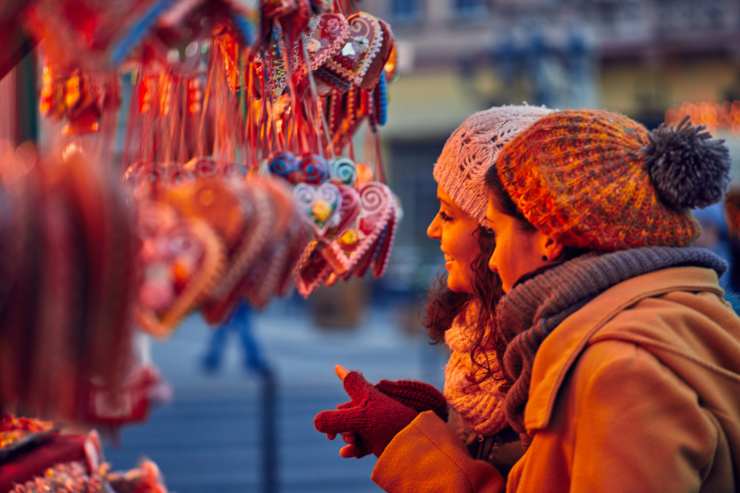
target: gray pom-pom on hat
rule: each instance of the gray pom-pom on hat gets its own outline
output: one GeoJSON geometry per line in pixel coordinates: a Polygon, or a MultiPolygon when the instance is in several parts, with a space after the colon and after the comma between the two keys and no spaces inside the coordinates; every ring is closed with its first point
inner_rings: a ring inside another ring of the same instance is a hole
{"type": "Polygon", "coordinates": [[[722,140],[713,138],[704,126],[693,126],[687,116],[674,128],[663,124],[649,134],[649,142],[643,149],[650,178],[660,200],[668,207],[675,210],[681,210],[706,207],[721,200],[730,182],[730,160],[729,151],[722,140]]]}

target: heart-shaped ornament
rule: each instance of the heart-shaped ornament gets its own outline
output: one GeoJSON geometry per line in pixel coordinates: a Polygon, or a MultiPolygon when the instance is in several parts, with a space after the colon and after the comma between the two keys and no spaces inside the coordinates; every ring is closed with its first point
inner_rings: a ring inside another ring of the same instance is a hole
{"type": "Polygon", "coordinates": [[[369,182],[359,189],[360,203],[360,211],[355,221],[337,238],[329,242],[318,241],[310,245],[310,251],[305,253],[297,269],[297,285],[301,294],[306,297],[321,283],[332,283],[341,278],[349,278],[360,269],[366,270],[372,261],[379,237],[386,229],[394,214],[394,201],[392,193],[387,186],[379,182],[369,182]]]}
{"type": "Polygon", "coordinates": [[[304,36],[303,41],[308,57],[308,67],[303,63],[296,75],[299,81],[306,77],[308,69],[315,72],[329,60],[340,53],[343,46],[347,43],[350,33],[349,23],[346,17],[338,13],[326,13],[312,17],[308,25],[308,34],[304,36]]]}
{"type": "Polygon", "coordinates": [[[325,63],[325,68],[336,76],[352,84],[359,86],[375,61],[384,49],[384,30],[378,18],[365,12],[356,12],[348,17],[350,29],[349,39],[343,46],[340,52],[325,63]]]}
{"type": "Polygon", "coordinates": [[[160,204],[144,210],[142,216],[141,232],[142,242],[142,267],[144,280],[140,289],[139,301],[136,311],[137,321],[143,329],[158,337],[168,336],[178,323],[214,285],[223,267],[223,250],[217,235],[204,221],[184,218],[168,207],[160,204]]]}
{"type": "Polygon", "coordinates": [[[318,238],[323,238],[328,229],[335,226],[339,219],[338,211],[341,205],[341,194],[338,188],[334,184],[328,183],[324,183],[318,187],[302,183],[298,183],[293,190],[297,206],[303,217],[313,228],[315,233],[318,238]]]}

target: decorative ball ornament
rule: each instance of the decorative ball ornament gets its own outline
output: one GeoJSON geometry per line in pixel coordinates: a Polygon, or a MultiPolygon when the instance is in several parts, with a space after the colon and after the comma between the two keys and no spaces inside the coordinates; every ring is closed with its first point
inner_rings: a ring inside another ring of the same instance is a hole
{"type": "Polygon", "coordinates": [[[300,170],[300,166],[299,161],[295,155],[288,151],[283,151],[272,156],[269,161],[268,166],[270,173],[287,181],[293,183],[295,178],[300,170]]]}
{"type": "Polygon", "coordinates": [[[330,176],[330,166],[327,160],[321,156],[316,154],[302,154],[299,164],[300,176],[300,182],[315,185],[319,185],[329,180],[330,176]]]}

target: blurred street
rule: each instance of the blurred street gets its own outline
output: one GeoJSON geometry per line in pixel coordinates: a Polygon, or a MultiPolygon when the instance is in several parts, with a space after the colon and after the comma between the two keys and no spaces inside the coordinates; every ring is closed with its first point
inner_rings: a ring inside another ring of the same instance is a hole
{"type": "MultiPolygon", "coordinates": [[[[265,312],[254,317],[255,334],[267,360],[278,376],[276,437],[279,485],[272,491],[291,492],[379,491],[369,479],[375,458],[342,459],[337,456],[340,443],[330,441],[314,430],[312,419],[317,410],[333,407],[346,399],[333,370],[335,363],[362,370],[372,382],[382,378],[420,378],[441,386],[443,357],[438,347],[428,345],[425,339],[408,337],[396,327],[394,311],[386,309],[371,310],[360,327],[354,330],[316,329],[306,311],[284,302],[277,302],[265,312]]],[[[196,316],[188,319],[166,344],[155,342],[152,349],[154,360],[174,390],[174,401],[155,410],[146,424],[125,428],[118,447],[106,442],[106,458],[119,470],[134,466],[142,455],[158,462],[170,490],[180,493],[261,491],[261,401],[259,376],[244,372],[241,349],[236,334],[229,340],[221,371],[212,375],[204,374],[199,365],[211,330],[196,316]]]]}

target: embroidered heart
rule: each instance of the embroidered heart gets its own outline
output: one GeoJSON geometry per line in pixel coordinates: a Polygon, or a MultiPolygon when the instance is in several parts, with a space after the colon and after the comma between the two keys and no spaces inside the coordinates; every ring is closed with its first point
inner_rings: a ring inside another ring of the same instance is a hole
{"type": "Polygon", "coordinates": [[[382,31],[382,37],[380,47],[377,54],[371,62],[367,71],[359,85],[363,88],[369,90],[373,90],[378,83],[381,75],[384,71],[385,66],[389,58],[394,46],[394,39],[389,25],[381,19],[377,19],[382,31]]]}
{"type": "Polygon", "coordinates": [[[157,337],[167,336],[177,324],[197,303],[213,285],[220,274],[223,264],[223,249],[218,237],[204,221],[184,218],[167,206],[158,205],[150,207],[144,207],[140,229],[142,240],[142,267],[144,280],[140,289],[139,302],[136,310],[137,320],[140,326],[157,337]]]}
{"type": "Polygon", "coordinates": [[[384,50],[384,30],[377,18],[365,12],[356,12],[348,17],[350,29],[349,40],[343,46],[340,52],[326,62],[325,67],[328,71],[350,83],[358,86],[362,84],[364,79],[375,60],[384,50]]]}
{"type": "Polygon", "coordinates": [[[348,21],[343,15],[336,13],[325,13],[311,18],[308,25],[308,35],[303,37],[303,41],[308,57],[308,68],[305,63],[301,65],[297,75],[299,81],[306,77],[308,69],[315,72],[330,59],[338,54],[349,38],[350,30],[348,21]]]}
{"type": "Polygon", "coordinates": [[[327,237],[334,239],[342,235],[353,222],[355,222],[361,211],[361,201],[359,193],[352,187],[345,185],[336,185],[339,189],[341,197],[341,203],[338,214],[338,224],[329,231],[327,237]]]}
{"type": "Polygon", "coordinates": [[[379,238],[386,229],[394,214],[394,201],[390,188],[379,182],[371,182],[364,185],[359,191],[361,209],[356,221],[337,238],[330,242],[317,241],[312,243],[304,254],[297,268],[297,277],[296,284],[302,296],[308,296],[320,283],[333,283],[339,278],[347,279],[357,273],[359,268],[364,272],[373,260],[379,238]]]}
{"type": "Polygon", "coordinates": [[[254,307],[263,308],[278,291],[285,268],[284,263],[289,259],[290,249],[287,241],[291,222],[294,218],[294,204],[292,195],[286,187],[274,180],[268,179],[259,179],[261,184],[268,195],[270,204],[274,214],[270,224],[270,235],[259,256],[260,261],[254,263],[244,277],[244,281],[241,285],[241,292],[254,307]]]}
{"type": "Polygon", "coordinates": [[[331,275],[332,270],[321,252],[323,245],[316,240],[312,240],[306,247],[296,265],[296,276],[295,283],[298,293],[305,298],[306,298],[331,275]]]}
{"type": "Polygon", "coordinates": [[[334,185],[330,183],[325,183],[317,187],[299,182],[292,191],[296,200],[296,205],[303,214],[302,215],[309,223],[313,227],[317,237],[323,237],[327,229],[335,225],[338,220],[338,216],[337,212],[341,204],[341,195],[338,188],[334,185]]]}
{"type": "Polygon", "coordinates": [[[373,261],[373,275],[377,278],[383,276],[387,268],[393,243],[395,240],[398,218],[394,207],[394,210],[386,228],[379,238],[373,261]]]}

